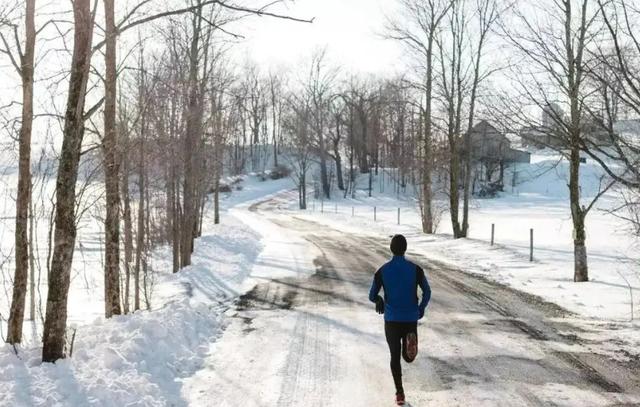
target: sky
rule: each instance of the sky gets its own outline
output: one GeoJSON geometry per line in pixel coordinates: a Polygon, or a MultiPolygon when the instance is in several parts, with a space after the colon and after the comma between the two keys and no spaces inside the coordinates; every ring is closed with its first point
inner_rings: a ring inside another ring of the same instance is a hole
{"type": "Polygon", "coordinates": [[[236,31],[247,37],[234,51],[239,58],[246,58],[249,54],[258,64],[276,67],[295,67],[301,65],[312,53],[314,49],[327,47],[329,62],[339,65],[350,71],[378,74],[393,72],[401,69],[402,49],[398,44],[383,38],[386,14],[390,12],[389,6],[393,3],[389,0],[298,0],[274,7],[272,11],[305,19],[315,18],[312,24],[294,22],[271,18],[250,18],[239,24],[236,31]]]}

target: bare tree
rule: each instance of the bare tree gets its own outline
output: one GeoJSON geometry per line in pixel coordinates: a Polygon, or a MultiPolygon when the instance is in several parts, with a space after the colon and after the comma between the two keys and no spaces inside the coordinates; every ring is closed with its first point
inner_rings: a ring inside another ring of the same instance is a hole
{"type": "Polygon", "coordinates": [[[56,207],[54,245],[49,282],[43,340],[43,362],[51,362],[64,357],[68,294],[70,281],[70,275],[76,236],[75,213],[76,184],[80,154],[84,132],[86,88],[89,77],[94,18],[90,0],[76,0],[73,4],[74,26],[74,43],[63,134],[63,139],[56,185],[56,207]]]}
{"type": "Polygon", "coordinates": [[[409,51],[415,53],[420,60],[419,62],[424,70],[424,93],[425,103],[423,119],[424,123],[423,152],[422,157],[423,161],[421,179],[421,204],[422,228],[424,233],[433,233],[432,192],[431,184],[432,170],[432,143],[433,121],[432,112],[434,69],[433,59],[435,42],[439,32],[441,23],[449,12],[453,4],[451,0],[400,0],[403,13],[400,18],[388,22],[387,37],[399,41],[405,45],[409,51]]]}
{"type": "Polygon", "coordinates": [[[298,188],[299,208],[303,210],[307,209],[307,183],[309,171],[313,162],[313,156],[312,141],[313,137],[311,127],[312,120],[311,105],[310,101],[306,97],[298,97],[291,93],[286,101],[285,114],[283,121],[283,127],[289,141],[289,154],[286,156],[292,168],[292,177],[296,183],[298,188]]]}
{"type": "MultiPolygon", "coordinates": [[[[6,49],[1,50],[8,54],[22,81],[22,106],[21,125],[19,137],[19,151],[18,184],[16,203],[15,258],[15,269],[12,300],[8,323],[7,343],[13,344],[20,343],[22,339],[22,329],[24,317],[27,286],[29,271],[29,236],[28,231],[29,209],[31,205],[31,138],[33,118],[34,61],[36,36],[35,21],[35,0],[25,0],[25,37],[24,52],[20,46],[17,34],[17,27],[14,26],[18,57],[16,61],[4,35],[0,30],[0,36],[6,49]]],[[[31,290],[31,302],[34,303],[34,290],[31,290]]]]}
{"type": "Polygon", "coordinates": [[[320,180],[323,194],[325,198],[330,199],[330,186],[327,165],[327,150],[326,145],[327,117],[329,104],[332,96],[331,91],[338,73],[337,69],[328,67],[326,63],[326,49],[314,51],[311,58],[308,77],[306,78],[305,89],[312,108],[311,112],[312,116],[312,121],[310,124],[315,134],[315,139],[320,167],[320,180]]]}
{"type": "Polygon", "coordinates": [[[274,164],[275,167],[278,167],[278,154],[279,152],[278,147],[282,131],[281,126],[283,103],[283,81],[281,76],[274,72],[270,72],[269,77],[269,86],[271,101],[271,105],[270,107],[272,115],[272,119],[271,123],[274,164]]]}
{"type": "MultiPolygon", "coordinates": [[[[570,205],[574,231],[573,235],[574,247],[574,280],[578,282],[589,281],[586,244],[585,220],[587,215],[604,191],[600,192],[588,205],[583,205],[581,197],[580,180],[580,155],[588,136],[585,131],[587,109],[585,105],[586,90],[586,73],[589,69],[588,49],[597,31],[594,24],[597,16],[593,1],[585,0],[563,0],[555,2],[531,5],[539,16],[549,16],[546,20],[538,18],[534,20],[530,8],[516,10],[516,19],[517,31],[505,28],[506,35],[523,59],[523,63],[518,67],[517,79],[522,92],[523,100],[546,111],[555,124],[552,129],[547,129],[559,140],[557,148],[569,162],[569,185],[570,205]],[[569,110],[567,116],[553,106],[562,104],[569,110]]],[[[511,121],[520,119],[527,121],[527,114],[522,110],[518,112],[509,111],[511,121]]]]}
{"type": "Polygon", "coordinates": [[[472,186],[471,172],[472,174],[471,137],[470,130],[474,124],[479,87],[482,81],[486,79],[493,71],[484,69],[484,54],[489,34],[500,15],[497,0],[476,0],[476,6],[475,21],[477,21],[476,43],[473,47],[473,59],[471,87],[469,99],[468,116],[468,123],[467,130],[464,135],[463,161],[464,165],[463,178],[463,210],[462,227],[460,233],[460,237],[468,237],[469,225],[469,208],[472,186]]]}
{"type": "Polygon", "coordinates": [[[117,85],[116,60],[117,30],[115,22],[114,0],[103,0],[105,17],[105,68],[104,125],[103,149],[104,157],[105,188],[106,202],[105,231],[105,274],[104,278],[105,302],[105,314],[107,318],[121,313],[119,283],[120,251],[120,207],[119,184],[119,160],[116,115],[117,85]]]}
{"type": "Polygon", "coordinates": [[[441,78],[440,85],[444,104],[446,133],[449,150],[449,207],[454,239],[462,237],[459,215],[460,157],[460,151],[462,112],[467,83],[464,55],[466,50],[465,29],[467,22],[466,10],[463,3],[457,0],[453,0],[449,20],[448,38],[437,38],[441,68],[440,72],[441,78]]]}

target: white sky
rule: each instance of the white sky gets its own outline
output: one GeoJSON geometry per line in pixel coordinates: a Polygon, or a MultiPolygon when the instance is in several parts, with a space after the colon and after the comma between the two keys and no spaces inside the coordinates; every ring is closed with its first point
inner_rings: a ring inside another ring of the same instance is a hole
{"type": "Polygon", "coordinates": [[[402,66],[399,60],[402,55],[402,49],[397,43],[381,38],[385,24],[385,15],[394,2],[390,0],[297,0],[293,3],[287,1],[287,6],[280,6],[270,9],[280,13],[303,18],[316,18],[313,24],[299,23],[270,18],[249,18],[233,31],[243,34],[247,39],[233,50],[241,57],[248,57],[263,65],[296,67],[310,57],[313,49],[327,47],[330,62],[342,66],[348,71],[357,71],[369,73],[380,73],[400,70],[402,66]]]}

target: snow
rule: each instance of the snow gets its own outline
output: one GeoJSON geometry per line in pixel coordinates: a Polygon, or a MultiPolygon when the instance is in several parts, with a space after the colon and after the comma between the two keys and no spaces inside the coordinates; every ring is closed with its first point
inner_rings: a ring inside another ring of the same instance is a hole
{"type": "MultiPolygon", "coordinates": [[[[209,348],[225,326],[224,313],[237,297],[253,287],[252,278],[260,278],[274,270],[273,266],[266,268],[264,264],[272,256],[286,258],[283,254],[292,252],[285,234],[281,231],[282,248],[275,247],[269,252],[262,252],[264,239],[272,235],[258,233],[247,219],[240,220],[230,208],[243,204],[247,206],[266,195],[292,187],[289,179],[261,182],[256,176],[248,176],[242,181],[243,188],[223,197],[222,223],[214,226],[210,207],[203,225],[203,236],[196,241],[192,265],[175,274],[171,274],[171,253],[165,246],[154,252],[152,265],[160,273],[151,300],[151,311],[139,311],[131,315],[114,317],[108,320],[97,316],[94,310],[102,306],[101,297],[95,295],[84,304],[70,303],[70,325],[77,329],[72,356],[53,365],[41,363],[40,327],[34,326],[32,340],[18,348],[18,354],[7,344],[0,348],[0,406],[74,406],[87,405],[110,406],[144,405],[149,406],[188,406],[188,400],[180,394],[185,380],[199,370],[209,354],[209,348]],[[255,268],[256,276],[250,277],[255,268]]],[[[98,279],[102,271],[100,267],[87,272],[93,278],[98,279]]],[[[314,269],[300,260],[300,270],[314,269]]],[[[263,228],[263,233],[273,232],[263,228]]],[[[281,269],[288,270],[284,263],[281,269]]]]}
{"type": "MultiPolygon", "coordinates": [[[[295,209],[297,197],[291,180],[263,181],[255,174],[241,177],[240,188],[222,196],[222,224],[214,225],[209,201],[203,226],[203,235],[196,243],[192,266],[172,275],[170,248],[162,246],[153,252],[151,265],[158,273],[151,299],[151,310],[105,320],[102,316],[101,226],[89,211],[83,220],[71,287],[69,324],[77,329],[72,356],[53,365],[40,363],[40,323],[26,323],[27,340],[16,352],[6,344],[0,348],[0,406],[73,406],[82,405],[211,406],[211,393],[227,391],[227,386],[239,387],[249,405],[276,405],[281,396],[269,389],[278,389],[292,377],[292,366],[306,373],[300,380],[311,380],[317,376],[334,384],[336,396],[350,401],[349,393],[364,386],[383,384],[369,374],[374,368],[366,359],[367,352],[385,348],[373,315],[357,313],[350,309],[329,309],[327,304],[310,304],[287,314],[275,309],[247,311],[241,324],[230,306],[257,283],[284,278],[305,278],[317,269],[313,261],[323,253],[296,231],[279,224],[294,216],[328,225],[344,234],[355,233],[378,237],[403,232],[409,239],[409,251],[545,299],[573,312],[564,319],[577,328],[566,335],[578,334],[587,350],[623,359],[636,357],[639,348],[640,284],[638,246],[623,222],[605,213],[617,203],[615,193],[606,194],[587,219],[590,283],[573,284],[571,225],[566,189],[566,163],[549,154],[533,156],[533,164],[517,168],[516,183],[498,198],[472,201],[470,239],[452,240],[447,212],[442,212],[437,235],[422,235],[416,205],[411,195],[392,193],[390,185],[377,178],[372,199],[361,189],[356,199],[337,198],[330,202],[312,201],[307,212],[295,209]],[[323,366],[336,366],[326,360],[288,361],[283,347],[304,347],[304,341],[312,341],[314,347],[350,366],[358,366],[358,376],[344,377],[337,371],[325,371],[323,366]],[[257,352],[249,370],[234,370],[241,356],[234,356],[234,347],[245,346],[257,352]],[[267,219],[252,210],[252,205],[268,200],[276,212],[267,219]],[[528,262],[529,228],[535,232],[534,262],[528,262]],[[496,224],[496,245],[488,244],[491,224],[496,224]],[[212,381],[228,384],[214,391],[209,387],[212,381]],[[627,280],[636,295],[631,303],[627,280]],[[313,330],[313,339],[297,334],[313,330]],[[280,372],[264,379],[260,372],[280,372]],[[233,340],[243,337],[248,341],[241,345],[233,340]],[[244,336],[247,329],[262,334],[244,336]],[[358,349],[342,344],[358,342],[358,349]],[[356,323],[360,330],[344,329],[356,323]],[[630,322],[632,308],[637,320],[630,322]],[[397,224],[398,207],[402,221],[397,224]],[[379,193],[381,184],[388,191],[379,193]]],[[[533,383],[536,393],[557,405],[606,405],[610,398],[557,383],[533,383]]],[[[482,342],[496,343],[496,357],[514,357],[526,351],[535,365],[536,348],[518,338],[497,338],[487,331],[482,342]]],[[[498,402],[490,384],[460,381],[454,388],[463,400],[471,393],[481,406],[498,402]]],[[[583,172],[583,193],[588,197],[597,194],[601,172],[589,163],[583,172]]],[[[465,347],[435,349],[431,352],[439,357],[477,357],[472,342],[465,347]]],[[[430,402],[446,404],[452,396],[450,391],[430,392],[430,402]]],[[[10,252],[11,229],[7,226],[1,233],[3,253],[10,252]]],[[[440,316],[443,320],[481,318],[474,314],[440,316]]],[[[14,184],[8,169],[2,179],[6,191],[14,184]]],[[[10,218],[11,205],[6,201],[2,216],[10,218]]],[[[5,316],[7,304],[1,303],[0,310],[5,316]]]]}

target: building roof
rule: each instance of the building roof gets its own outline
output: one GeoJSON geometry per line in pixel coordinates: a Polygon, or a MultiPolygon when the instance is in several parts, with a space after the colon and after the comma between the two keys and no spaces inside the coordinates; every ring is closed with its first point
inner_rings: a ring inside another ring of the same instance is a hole
{"type": "Polygon", "coordinates": [[[481,120],[481,121],[471,128],[470,133],[481,134],[498,134],[502,135],[503,134],[499,131],[492,125],[487,121],[485,120],[481,120]]]}

